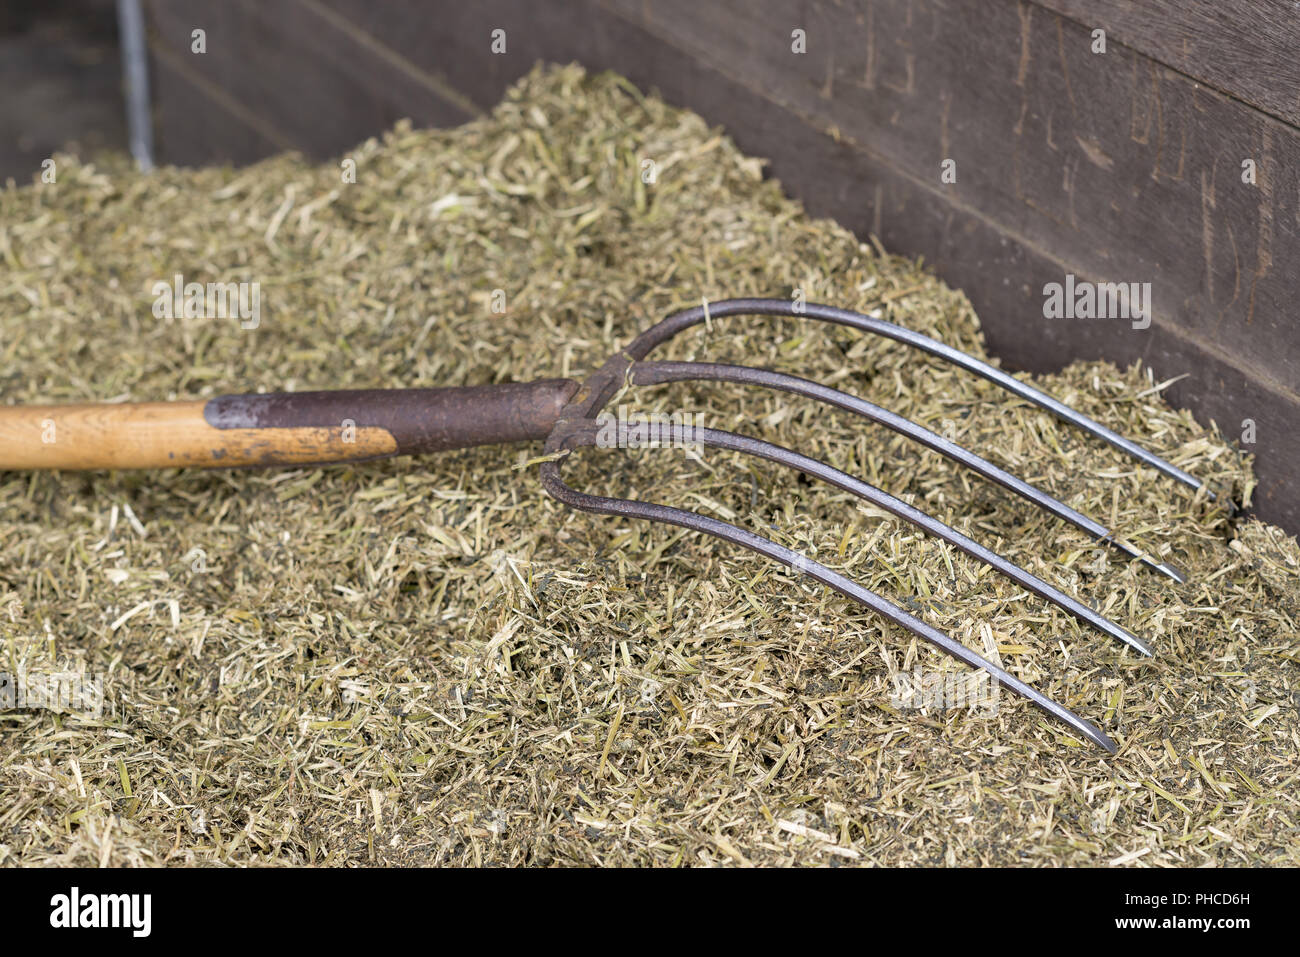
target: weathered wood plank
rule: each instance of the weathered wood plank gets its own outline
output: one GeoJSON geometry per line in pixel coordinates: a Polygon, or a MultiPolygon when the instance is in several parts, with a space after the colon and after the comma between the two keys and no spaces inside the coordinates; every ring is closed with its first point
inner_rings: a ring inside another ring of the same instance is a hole
{"type": "Polygon", "coordinates": [[[1293,0],[1104,0],[1033,0],[1037,4],[1067,16],[1086,27],[1105,29],[1108,43],[1116,41],[1295,126],[1300,126],[1300,16],[1293,0]]]}
{"type": "Polygon", "coordinates": [[[610,16],[600,14],[589,0],[568,0],[563,4],[533,4],[510,0],[476,0],[472,3],[429,3],[425,0],[390,0],[382,5],[366,0],[301,0],[328,9],[393,50],[398,55],[444,77],[485,110],[498,103],[507,86],[533,66],[539,59],[561,62],[582,58],[582,51],[599,43],[595,33],[610,16]],[[492,30],[505,29],[505,53],[492,52],[492,30]]]}
{"type": "Polygon", "coordinates": [[[152,49],[185,69],[197,82],[209,85],[271,125],[279,138],[314,158],[327,158],[406,117],[425,126],[456,125],[472,117],[473,109],[448,86],[392,56],[384,56],[382,46],[372,45],[327,10],[297,3],[262,4],[239,2],[212,4],[199,0],[151,0],[149,7],[152,49]],[[192,31],[198,27],[206,31],[206,53],[192,53],[192,31]]]}
{"type": "Polygon", "coordinates": [[[213,98],[211,91],[199,85],[202,81],[165,53],[151,47],[152,83],[158,92],[152,97],[155,132],[155,158],[158,162],[186,166],[210,165],[215,163],[248,164],[285,149],[285,145],[266,135],[237,108],[234,112],[213,98]]]}
{"type": "Polygon", "coordinates": [[[42,163],[56,152],[74,145],[80,151],[93,152],[103,149],[126,150],[127,138],[120,81],[121,67],[115,40],[116,23],[113,5],[107,0],[67,0],[62,4],[9,4],[0,13],[0,124],[0,185],[10,177],[24,185],[42,173],[42,163]]]}

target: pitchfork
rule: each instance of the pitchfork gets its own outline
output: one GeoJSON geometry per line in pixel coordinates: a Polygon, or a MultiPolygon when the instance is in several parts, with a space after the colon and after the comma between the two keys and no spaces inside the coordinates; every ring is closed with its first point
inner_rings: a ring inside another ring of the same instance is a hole
{"type": "MultiPolygon", "coordinates": [[[[755,315],[811,319],[850,327],[919,349],[987,379],[1195,490],[1205,487],[1197,478],[1032,386],[944,343],[878,318],[824,305],[774,299],[733,299],[672,313],[583,380],[553,379],[475,387],[328,391],[220,396],[207,401],[0,407],[0,469],[76,469],[317,465],[545,439],[541,481],[549,495],[576,509],[670,524],[705,533],[771,558],[828,586],[997,680],[1112,754],[1117,745],[1098,728],[977,653],[865,587],[802,554],[741,527],[702,514],[651,502],[591,495],[568,486],[561,478],[562,459],[575,449],[601,444],[601,411],[622,388],[694,380],[755,385],[808,397],[862,416],[919,443],[1011,491],[1112,548],[1181,583],[1182,573],[1123,541],[1105,526],[967,449],[903,417],[850,394],[799,377],[751,367],[700,362],[646,361],[652,350],[679,333],[712,317],[755,315]]],[[[752,437],[703,427],[675,424],[664,426],[674,444],[696,444],[745,453],[793,468],[853,494],[965,552],[1087,624],[1150,657],[1152,650],[1145,641],[1080,601],[921,510],[826,463],[752,437]]],[[[619,422],[619,444],[642,422],[619,422]]]]}

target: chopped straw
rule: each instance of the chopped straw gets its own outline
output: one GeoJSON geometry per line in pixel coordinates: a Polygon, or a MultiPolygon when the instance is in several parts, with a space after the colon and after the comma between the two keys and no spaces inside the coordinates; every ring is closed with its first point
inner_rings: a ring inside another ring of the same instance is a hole
{"type": "MultiPolygon", "coordinates": [[[[792,571],[683,530],[574,513],[545,497],[537,481],[540,444],[314,470],[0,475],[0,671],[82,670],[103,675],[107,708],[98,720],[44,710],[0,711],[0,862],[30,864],[1246,865],[1300,863],[1297,688],[1300,547],[1279,529],[1225,511],[975,377],[888,342],[813,323],[715,318],[663,354],[746,362],[832,383],[949,435],[1188,571],[1185,587],[1118,560],[1074,529],[888,431],[782,394],[700,383],[630,391],[621,399],[637,412],[700,412],[707,426],[745,431],[822,458],[924,508],[1154,641],[1158,657],[1145,661],[959,553],[841,493],[765,464],[718,452],[589,450],[565,467],[577,487],[693,508],[750,526],[861,580],[1103,726],[1122,746],[1110,759],[1007,692],[990,708],[909,709],[897,700],[898,680],[920,669],[968,682],[969,671],[792,571]]],[[[794,295],[878,314],[983,357],[981,329],[968,301],[919,266],[805,213],[720,131],[617,78],[568,67],[533,71],[489,117],[452,130],[395,129],[352,150],[357,183],[343,183],[339,165],[281,156],[245,169],[131,171],[125,159],[57,157],[58,181],[0,191],[0,342],[5,402],[191,399],[241,391],[449,385],[580,375],[671,309],[729,297],[794,295]],[[262,320],[154,318],[152,285],[184,280],[260,283],[262,320]]],[[[1053,394],[1241,499],[1254,485],[1249,462],[1215,432],[1165,404],[1149,370],[1089,362],[1035,380],[1053,394]]]]}

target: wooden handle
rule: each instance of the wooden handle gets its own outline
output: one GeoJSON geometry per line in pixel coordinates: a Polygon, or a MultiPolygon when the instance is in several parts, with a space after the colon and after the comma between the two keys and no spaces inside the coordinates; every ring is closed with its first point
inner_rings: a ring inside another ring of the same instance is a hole
{"type": "Polygon", "coordinates": [[[544,438],[578,384],[567,379],[448,389],[367,390],[223,396],[209,400],[166,403],[0,406],[0,470],[29,469],[72,470],[177,467],[235,467],[325,464],[544,438]]]}

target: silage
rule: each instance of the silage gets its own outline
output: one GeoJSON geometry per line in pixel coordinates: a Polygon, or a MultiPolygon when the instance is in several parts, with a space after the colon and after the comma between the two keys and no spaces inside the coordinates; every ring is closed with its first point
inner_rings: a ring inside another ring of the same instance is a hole
{"type": "MultiPolygon", "coordinates": [[[[1238,518],[978,379],[894,344],[802,321],[727,319],[673,343],[666,356],[748,362],[820,380],[883,405],[975,449],[1189,572],[1179,587],[1100,549],[1083,534],[891,433],[784,395],[702,383],[632,391],[621,399],[637,412],[684,412],[818,456],[924,508],[1153,640],[1159,656],[1145,661],[956,552],[845,495],[769,466],[721,453],[591,451],[566,468],[576,485],[611,494],[652,498],[745,524],[861,580],[1103,726],[1123,747],[1109,759],[1009,694],[993,708],[900,708],[896,689],[912,674],[968,674],[907,634],[782,568],[681,530],[571,513],[540,492],[533,447],[493,448],[325,470],[0,475],[0,622],[7,670],[72,668],[103,674],[110,710],[98,721],[34,710],[0,714],[0,858],[9,863],[907,864],[1296,864],[1300,547],[1277,528],[1238,518]]],[[[0,309],[5,402],[149,400],[268,390],[473,384],[583,373],[670,309],[733,296],[795,296],[874,313],[983,356],[978,320],[967,301],[920,266],[805,213],[720,131],[611,75],[540,69],[519,83],[490,117],[451,131],[394,130],[351,151],[357,180],[287,155],[244,169],[132,171],[122,161],[58,158],[58,180],[0,192],[0,309]],[[151,289],[179,273],[193,281],[258,282],[263,315],[255,330],[223,318],[157,319],[151,289]]],[[[1167,405],[1148,369],[1081,363],[1037,381],[1048,391],[1241,499],[1253,486],[1250,464],[1212,428],[1167,405]]]]}

